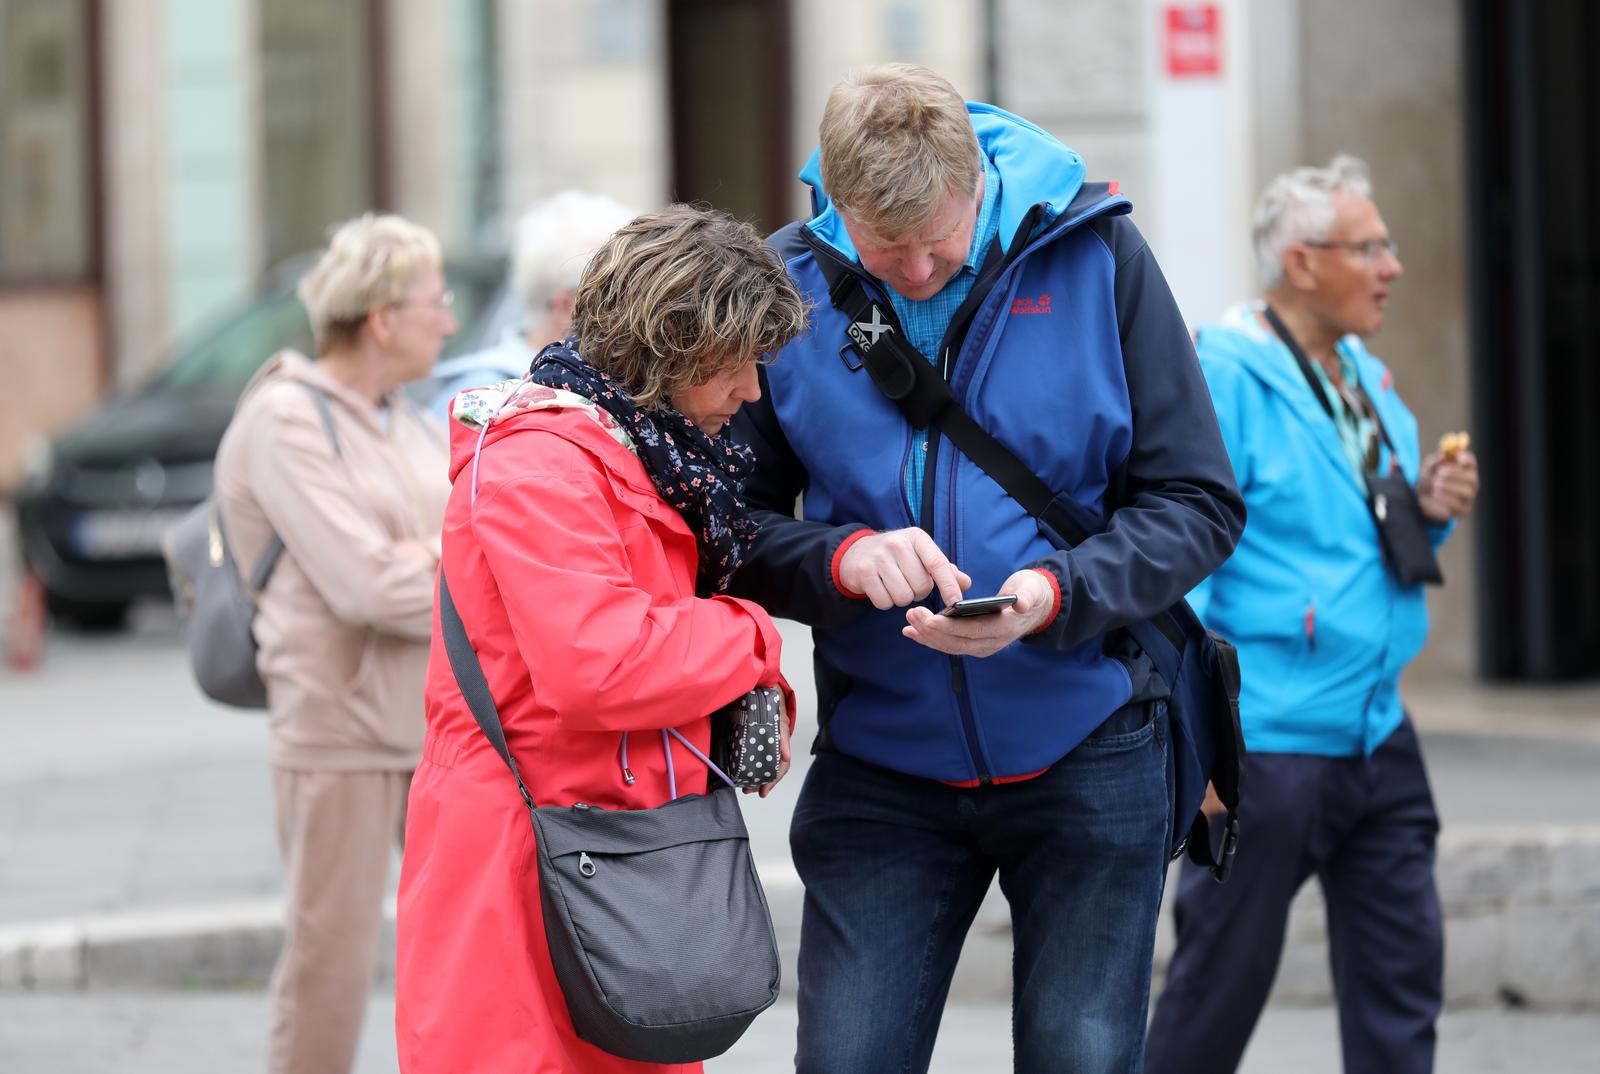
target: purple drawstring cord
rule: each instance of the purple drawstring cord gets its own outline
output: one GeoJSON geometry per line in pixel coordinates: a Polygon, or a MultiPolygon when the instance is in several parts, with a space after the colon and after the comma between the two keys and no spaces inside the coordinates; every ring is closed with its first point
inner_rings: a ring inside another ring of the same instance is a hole
{"type": "MultiPolygon", "coordinates": [[[[708,769],[719,777],[730,787],[737,788],[737,786],[729,776],[674,728],[664,729],[664,734],[668,733],[677,739],[685,748],[706,765],[708,769]]],[[[668,757],[670,773],[670,750],[668,757]]],[[[677,797],[674,789],[673,797],[677,797]]]]}
{"type": "MultiPolygon", "coordinates": [[[[662,728],[661,734],[665,756],[670,798],[675,800],[678,796],[675,777],[675,765],[671,750],[671,738],[675,738],[692,754],[706,765],[708,769],[731,787],[738,787],[727,774],[674,728],[662,728]]],[[[634,781],[627,764],[627,738],[628,732],[624,732],[621,750],[622,762],[625,780],[631,785],[634,781]]]]}
{"type": "Polygon", "coordinates": [[[512,390],[482,425],[475,444],[472,467],[470,490],[470,503],[475,504],[478,485],[478,474],[481,452],[489,427],[502,410],[514,400],[528,383],[532,371],[523,378],[516,388],[512,390]]]}
{"type": "Polygon", "coordinates": [[[624,730],[622,734],[620,750],[620,762],[625,783],[631,787],[636,781],[629,766],[628,753],[628,737],[630,732],[624,730]]]}
{"type": "Polygon", "coordinates": [[[669,798],[675,800],[677,796],[675,777],[675,769],[670,747],[670,740],[668,736],[668,729],[661,729],[661,735],[666,762],[667,773],[669,785],[669,798]]]}

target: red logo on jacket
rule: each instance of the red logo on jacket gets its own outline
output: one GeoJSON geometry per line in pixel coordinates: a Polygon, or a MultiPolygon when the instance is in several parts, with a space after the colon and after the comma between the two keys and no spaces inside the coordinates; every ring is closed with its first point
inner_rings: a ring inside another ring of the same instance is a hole
{"type": "Polygon", "coordinates": [[[1014,300],[1010,311],[1011,315],[1047,315],[1052,313],[1051,302],[1051,296],[1046,293],[1035,297],[1019,297],[1014,300]]]}

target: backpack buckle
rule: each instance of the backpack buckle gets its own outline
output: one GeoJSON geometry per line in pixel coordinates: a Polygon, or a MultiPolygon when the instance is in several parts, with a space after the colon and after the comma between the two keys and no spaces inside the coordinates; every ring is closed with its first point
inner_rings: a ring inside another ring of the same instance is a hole
{"type": "Polygon", "coordinates": [[[1215,881],[1220,884],[1226,882],[1232,870],[1237,847],[1239,831],[1239,822],[1237,816],[1229,812],[1217,863],[1212,871],[1215,881]]]}

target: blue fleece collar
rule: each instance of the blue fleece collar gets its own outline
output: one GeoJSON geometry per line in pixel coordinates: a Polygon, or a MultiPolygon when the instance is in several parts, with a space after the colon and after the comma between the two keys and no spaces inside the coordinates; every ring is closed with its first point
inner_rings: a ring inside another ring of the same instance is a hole
{"type": "MultiPolygon", "coordinates": [[[[997,210],[999,239],[1003,248],[1009,250],[1025,217],[1035,206],[1044,205],[1042,227],[1060,216],[1077,195],[1085,178],[1085,165],[1080,155],[1031,122],[989,104],[968,101],[967,108],[982,152],[1001,176],[1001,197],[997,210]]],[[[859,260],[849,234],[822,185],[819,150],[814,150],[798,177],[811,187],[814,217],[809,223],[810,230],[850,260],[859,260]]]]}

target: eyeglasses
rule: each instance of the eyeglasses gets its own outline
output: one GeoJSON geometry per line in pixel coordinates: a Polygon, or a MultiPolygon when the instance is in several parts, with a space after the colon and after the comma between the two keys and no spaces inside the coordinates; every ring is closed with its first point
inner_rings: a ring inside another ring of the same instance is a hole
{"type": "Polygon", "coordinates": [[[1399,246],[1395,239],[1379,239],[1332,241],[1305,241],[1304,245],[1321,249],[1339,249],[1355,251],[1361,255],[1363,259],[1369,262],[1375,261],[1381,253],[1386,252],[1392,257],[1398,259],[1399,246]]]}
{"type": "Polygon", "coordinates": [[[392,304],[391,308],[400,309],[412,307],[428,308],[447,311],[453,309],[455,298],[454,292],[446,289],[437,300],[422,302],[401,302],[392,304]]]}

